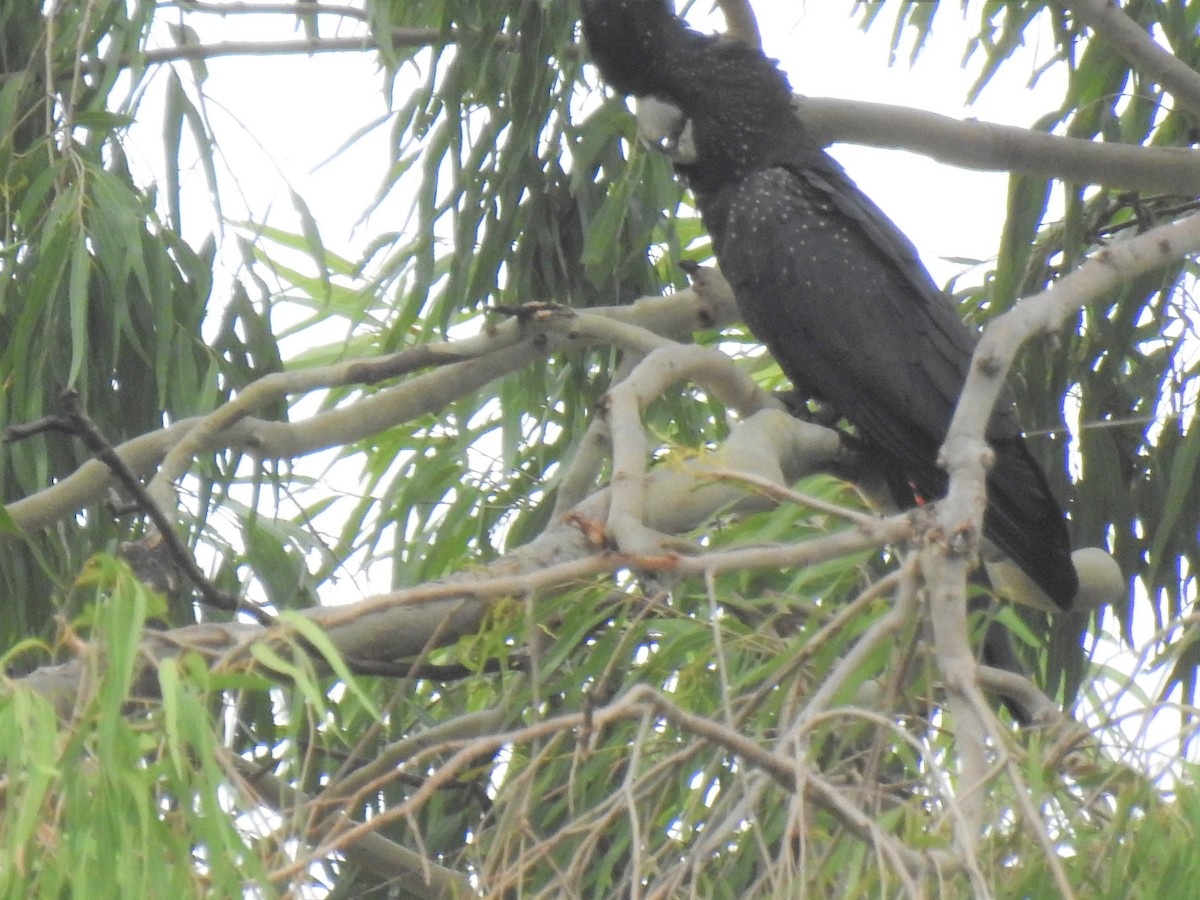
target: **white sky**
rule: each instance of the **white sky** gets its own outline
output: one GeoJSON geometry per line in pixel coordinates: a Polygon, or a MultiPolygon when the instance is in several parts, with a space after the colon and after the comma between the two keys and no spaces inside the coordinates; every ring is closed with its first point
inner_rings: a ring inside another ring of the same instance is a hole
{"type": "MultiPolygon", "coordinates": [[[[386,125],[366,136],[328,165],[323,165],[355,131],[386,113],[380,87],[382,79],[371,54],[337,53],[312,57],[220,58],[209,60],[205,90],[222,152],[239,179],[250,210],[284,228],[297,229],[286,186],[289,182],[306,199],[332,251],[353,254],[373,232],[396,227],[378,213],[366,228],[353,228],[390,162],[386,125]]],[[[1027,90],[1028,75],[1052,53],[1052,46],[1023,48],[970,109],[963,103],[970,80],[962,71],[959,58],[971,28],[954,10],[944,14],[915,68],[906,66],[906,47],[896,68],[887,68],[891,23],[886,12],[869,34],[863,34],[849,14],[851,3],[810,0],[797,3],[757,3],[766,52],[780,60],[796,91],[815,96],[847,97],[913,106],[953,116],[1027,125],[1061,98],[1061,83],[1046,78],[1033,93],[1027,90]]],[[[939,264],[939,257],[988,258],[994,251],[1004,211],[1005,175],[949,168],[913,154],[842,145],[833,149],[851,175],[915,241],[940,282],[957,273],[959,266],[939,264]]],[[[298,36],[285,16],[188,16],[205,43],[248,36],[285,39],[298,36]]],[[[189,204],[188,237],[198,241],[213,228],[205,199],[189,204]]],[[[161,103],[163,78],[159,76],[146,103],[161,103]]],[[[156,154],[160,140],[156,128],[141,145],[156,154]]],[[[334,17],[321,17],[323,35],[334,34],[334,17]]],[[[231,202],[226,215],[234,220],[244,214],[231,202]]],[[[199,171],[195,171],[190,188],[204,189],[199,171]]],[[[161,161],[148,159],[150,169],[161,171],[161,161]]],[[[353,33],[357,25],[346,24],[339,33],[353,33]]],[[[405,209],[389,207],[399,220],[405,209]]]]}

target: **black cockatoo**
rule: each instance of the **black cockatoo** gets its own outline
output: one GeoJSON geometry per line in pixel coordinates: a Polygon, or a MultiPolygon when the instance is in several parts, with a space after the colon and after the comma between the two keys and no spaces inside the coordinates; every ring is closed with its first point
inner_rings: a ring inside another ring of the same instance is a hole
{"type": "MultiPolygon", "coordinates": [[[[795,113],[787,77],[759,51],[733,39],[700,34],[675,16],[669,0],[583,0],[583,32],[593,60],[609,86],[643,101],[639,127],[644,136],[658,137],[692,190],[720,264],[750,330],[763,341],[799,392],[829,404],[852,425],[885,467],[890,481],[913,489],[905,502],[943,497],[948,478],[936,461],[968,371],[976,340],[924,268],[913,245],[809,135],[795,113]]],[[[1062,608],[1069,608],[1078,586],[1064,515],[1024,443],[1011,396],[998,403],[986,434],[996,457],[988,478],[984,534],[1062,608]]]]}

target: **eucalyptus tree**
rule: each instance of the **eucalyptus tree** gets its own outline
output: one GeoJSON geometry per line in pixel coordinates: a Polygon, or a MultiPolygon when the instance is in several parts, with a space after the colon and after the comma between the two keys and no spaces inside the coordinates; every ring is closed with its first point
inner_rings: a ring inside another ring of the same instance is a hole
{"type": "MultiPolygon", "coordinates": [[[[1069,510],[1073,543],[1111,552],[1127,580],[1117,600],[1066,616],[1002,606],[997,614],[1019,638],[1031,679],[975,666],[963,611],[983,474],[968,403],[946,452],[951,498],[914,514],[875,511],[871,462],[824,419],[800,416],[782,373],[742,326],[692,202],[663,158],[641,146],[626,102],[602,89],[578,32],[578,4],[534,0],[255,4],[9,1],[0,10],[0,373],[3,629],[9,678],[0,706],[6,796],[0,874],[7,892],[50,896],[86,886],[98,895],[281,894],[724,896],[891,893],[1124,895],[1190,877],[1191,718],[1163,714],[1193,704],[1198,651],[1192,620],[1200,518],[1195,281],[1200,3],[867,4],[845,27],[892,28],[892,50],[913,64],[938,21],[965,14],[973,23],[964,92],[975,99],[1025,42],[1046,41],[1065,93],[1018,129],[808,96],[796,111],[823,140],[905,148],[951,164],[1012,172],[995,257],[963,268],[951,294],[987,349],[973,394],[985,420],[989,370],[1010,365],[1029,443],[1069,510]],[[362,251],[342,253],[299,191],[287,197],[297,225],[230,215],[242,171],[207,86],[227,57],[256,59],[266,80],[282,55],[369,54],[382,92],[389,143],[362,251]],[[1016,690],[1038,708],[1039,728],[1015,729],[986,697],[1016,690]],[[1119,673],[1091,655],[1154,629],[1119,673]],[[214,40],[212,22],[252,21],[237,40],[214,40]],[[1174,756],[1165,784],[1156,742],[1165,727],[1174,756]]],[[[755,39],[749,4],[722,2],[732,41],[755,39]]]]}

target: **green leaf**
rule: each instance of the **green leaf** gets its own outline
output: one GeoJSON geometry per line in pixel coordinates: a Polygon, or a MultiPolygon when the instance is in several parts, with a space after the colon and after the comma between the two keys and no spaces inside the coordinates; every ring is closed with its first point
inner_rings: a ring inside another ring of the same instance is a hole
{"type": "Polygon", "coordinates": [[[84,234],[81,232],[77,234],[71,258],[68,286],[68,304],[70,312],[72,345],[71,366],[67,381],[68,386],[74,386],[77,382],[81,372],[88,359],[87,351],[89,334],[88,312],[89,304],[89,284],[91,273],[91,259],[84,234]]]}
{"type": "Polygon", "coordinates": [[[304,640],[314,648],[334,671],[335,675],[360,702],[372,718],[378,720],[382,718],[382,714],[371,699],[363,690],[345,663],[341,654],[321,628],[312,619],[296,613],[285,611],[278,618],[279,624],[288,626],[296,630],[304,640]]]}

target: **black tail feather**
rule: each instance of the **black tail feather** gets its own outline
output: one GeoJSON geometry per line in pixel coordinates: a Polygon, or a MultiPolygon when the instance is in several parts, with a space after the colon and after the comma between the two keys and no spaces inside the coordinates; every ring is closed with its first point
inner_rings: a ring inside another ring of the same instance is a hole
{"type": "Polygon", "coordinates": [[[1071,558],[1071,545],[1066,520],[1046,481],[1044,474],[1020,438],[996,446],[996,460],[987,480],[988,506],[984,518],[984,534],[1042,589],[1060,609],[1068,610],[1078,589],[1078,577],[1071,558]]]}

